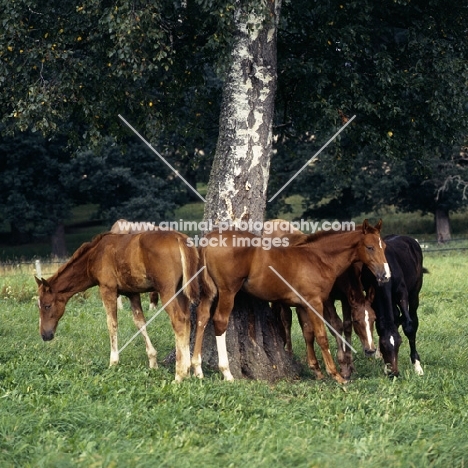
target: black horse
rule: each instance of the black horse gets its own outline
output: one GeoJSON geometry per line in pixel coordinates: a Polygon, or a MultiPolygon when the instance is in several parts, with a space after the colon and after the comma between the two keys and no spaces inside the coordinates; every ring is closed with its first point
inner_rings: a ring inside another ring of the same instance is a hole
{"type": "Polygon", "coordinates": [[[385,253],[391,272],[391,277],[389,282],[378,285],[374,277],[368,269],[364,269],[362,277],[363,285],[367,289],[373,286],[375,290],[374,300],[372,306],[376,314],[376,327],[379,338],[379,346],[385,365],[385,372],[393,377],[399,376],[398,363],[398,353],[401,342],[401,337],[398,331],[400,324],[408,339],[410,347],[410,355],[415,371],[419,375],[423,375],[419,354],[416,349],[416,335],[419,323],[417,312],[419,304],[419,294],[423,281],[423,274],[428,272],[423,266],[423,257],[419,242],[407,236],[391,235],[384,238],[386,245],[385,253]]]}

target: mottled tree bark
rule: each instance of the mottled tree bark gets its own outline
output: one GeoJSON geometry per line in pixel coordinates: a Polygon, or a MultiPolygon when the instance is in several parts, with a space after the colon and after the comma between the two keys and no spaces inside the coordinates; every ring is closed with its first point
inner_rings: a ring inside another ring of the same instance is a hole
{"type": "Polygon", "coordinates": [[[268,2],[269,9],[263,18],[238,11],[237,32],[233,49],[231,65],[224,85],[220,119],[220,126],[217,147],[208,185],[205,220],[211,220],[215,223],[221,221],[263,221],[272,145],[272,127],[276,86],[276,30],[280,4],[278,0],[268,2]]]}
{"type": "MultiPolygon", "coordinates": [[[[231,63],[224,85],[218,142],[208,185],[204,221],[210,221],[215,225],[221,222],[237,223],[241,222],[262,223],[266,204],[266,196],[272,147],[272,130],[276,84],[276,32],[281,0],[268,1],[263,14],[251,13],[247,14],[238,7],[237,16],[237,31],[232,52],[231,63]]],[[[274,315],[268,304],[242,293],[238,293],[227,331],[227,346],[232,374],[236,378],[245,377],[270,380],[298,375],[292,360],[291,355],[285,352],[280,328],[281,320],[274,315]]],[[[217,367],[217,354],[213,328],[209,325],[206,330],[202,361],[217,367]]],[[[252,229],[260,234],[261,229],[252,229]]]]}

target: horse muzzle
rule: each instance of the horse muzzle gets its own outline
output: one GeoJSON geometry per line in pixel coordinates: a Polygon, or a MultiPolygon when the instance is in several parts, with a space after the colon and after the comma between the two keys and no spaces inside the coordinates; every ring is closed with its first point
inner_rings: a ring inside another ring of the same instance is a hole
{"type": "Polygon", "coordinates": [[[43,340],[44,341],[52,341],[50,340],[54,339],[54,331],[43,331],[41,332],[41,336],[43,340]]]}
{"type": "Polygon", "coordinates": [[[388,263],[384,263],[381,267],[380,264],[378,269],[374,270],[374,274],[379,285],[381,285],[389,281],[391,277],[391,272],[388,263]]]}

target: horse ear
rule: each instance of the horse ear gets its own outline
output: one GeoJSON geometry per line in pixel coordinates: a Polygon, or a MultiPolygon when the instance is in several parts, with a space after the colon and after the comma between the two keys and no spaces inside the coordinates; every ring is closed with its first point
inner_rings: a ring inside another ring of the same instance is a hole
{"type": "Polygon", "coordinates": [[[42,284],[42,281],[38,278],[35,276],[34,277],[36,282],[39,288],[42,284]]]}
{"type": "Polygon", "coordinates": [[[356,298],[355,294],[353,290],[350,290],[348,294],[348,300],[351,306],[356,304],[356,298]]]}
{"type": "Polygon", "coordinates": [[[372,303],[374,299],[375,295],[375,290],[373,286],[370,286],[368,291],[367,292],[366,296],[369,302],[372,303]]]}
{"type": "Polygon", "coordinates": [[[375,228],[379,231],[381,231],[382,225],[382,220],[381,218],[375,226],[375,228]]]}
{"type": "Polygon", "coordinates": [[[51,287],[49,283],[43,278],[41,278],[41,282],[43,286],[45,291],[50,292],[51,292],[51,287]]]}
{"type": "Polygon", "coordinates": [[[369,227],[369,224],[367,219],[366,218],[363,222],[362,226],[362,230],[363,234],[366,234],[369,227]]]}

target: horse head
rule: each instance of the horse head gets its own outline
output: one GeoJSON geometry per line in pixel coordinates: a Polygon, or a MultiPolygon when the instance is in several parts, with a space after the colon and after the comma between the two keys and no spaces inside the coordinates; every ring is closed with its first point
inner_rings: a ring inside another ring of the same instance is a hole
{"type": "Polygon", "coordinates": [[[372,293],[370,293],[365,297],[360,300],[355,296],[354,291],[350,291],[348,295],[348,300],[351,310],[351,314],[353,329],[360,339],[365,355],[369,357],[375,355],[376,349],[373,338],[374,324],[376,320],[376,314],[371,304],[373,299],[372,293]]]}
{"type": "Polygon", "coordinates": [[[382,223],[381,219],[374,227],[369,224],[367,218],[362,225],[362,236],[359,248],[359,260],[366,264],[376,278],[378,283],[381,284],[389,281],[391,275],[387,260],[385,256],[385,244],[382,240],[380,234],[382,223]]]}
{"type": "Polygon", "coordinates": [[[387,330],[379,339],[379,348],[382,355],[383,360],[385,364],[385,373],[390,377],[399,377],[398,362],[398,356],[399,348],[401,344],[402,340],[400,335],[397,329],[392,330],[387,330]]]}
{"type": "Polygon", "coordinates": [[[46,280],[35,277],[36,282],[38,286],[38,305],[40,313],[40,319],[39,324],[41,336],[44,341],[51,341],[54,337],[58,322],[63,315],[65,310],[65,306],[66,302],[53,292],[52,288],[46,280]]]}

